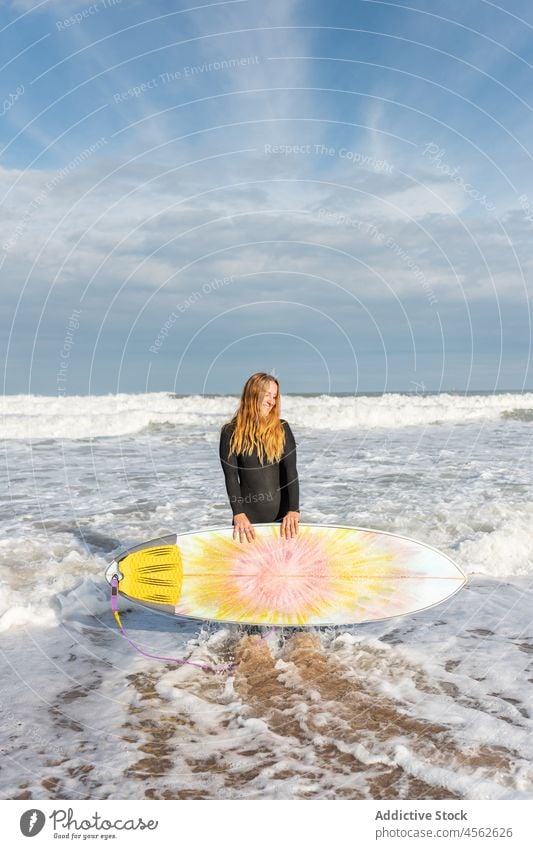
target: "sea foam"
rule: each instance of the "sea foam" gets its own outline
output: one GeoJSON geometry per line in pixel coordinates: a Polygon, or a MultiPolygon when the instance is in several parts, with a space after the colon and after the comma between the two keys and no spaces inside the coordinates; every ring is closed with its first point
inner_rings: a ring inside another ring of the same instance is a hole
{"type": "MultiPolygon", "coordinates": [[[[141,394],[121,394],[77,396],[54,396],[16,395],[3,397],[0,436],[6,439],[80,439],[133,434],[161,426],[187,427],[202,422],[206,427],[219,426],[232,415],[239,403],[238,396],[176,396],[166,392],[141,394]]],[[[338,430],[411,427],[447,423],[469,423],[503,419],[528,421],[533,412],[533,393],[516,394],[512,393],[467,395],[438,394],[425,395],[392,393],[381,395],[342,396],[325,394],[304,396],[294,395],[282,396],[282,415],[297,427],[327,430],[338,430]]]]}

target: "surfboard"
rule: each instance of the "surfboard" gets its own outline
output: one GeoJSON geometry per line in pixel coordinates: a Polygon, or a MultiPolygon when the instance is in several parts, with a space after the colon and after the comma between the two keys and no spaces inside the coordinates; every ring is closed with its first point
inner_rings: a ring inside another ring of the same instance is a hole
{"type": "Polygon", "coordinates": [[[297,537],[281,538],[280,524],[255,524],[256,539],[250,542],[233,540],[233,527],[210,528],[199,532],[166,535],[128,549],[114,559],[105,572],[109,583],[117,576],[119,594],[150,609],[180,617],[203,620],[264,626],[329,626],[360,624],[418,612],[447,600],[465,585],[465,573],[447,556],[426,544],[391,533],[369,529],[300,523],[297,537]]]}

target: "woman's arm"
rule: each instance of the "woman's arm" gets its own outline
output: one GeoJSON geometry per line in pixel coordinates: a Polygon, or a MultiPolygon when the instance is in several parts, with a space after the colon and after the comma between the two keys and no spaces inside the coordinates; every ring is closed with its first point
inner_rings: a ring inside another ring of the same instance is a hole
{"type": "Polygon", "coordinates": [[[233,515],[233,540],[238,538],[241,542],[243,533],[249,542],[255,539],[255,530],[249,520],[242,508],[243,500],[241,493],[237,459],[234,455],[232,462],[229,457],[229,444],[231,436],[231,428],[226,425],[221,430],[219,449],[219,454],[225,478],[226,487],[233,515]]]}
{"type": "Polygon", "coordinates": [[[286,421],[282,421],[285,431],[285,445],[283,454],[280,463],[283,467],[287,497],[288,506],[286,515],[283,517],[280,531],[282,536],[286,538],[291,538],[296,536],[298,532],[299,520],[299,484],[296,463],[296,443],[290,427],[286,421]]]}
{"type": "Polygon", "coordinates": [[[283,454],[280,463],[284,464],[288,504],[288,510],[299,512],[299,484],[296,460],[296,443],[291,429],[287,421],[283,421],[286,436],[283,454]]]}
{"type": "Polygon", "coordinates": [[[225,479],[227,493],[229,497],[231,509],[234,516],[242,512],[242,506],[243,502],[241,494],[239,477],[238,472],[237,459],[234,455],[230,461],[229,454],[229,444],[231,436],[231,428],[227,425],[223,425],[221,432],[219,450],[219,455],[225,479]]]}

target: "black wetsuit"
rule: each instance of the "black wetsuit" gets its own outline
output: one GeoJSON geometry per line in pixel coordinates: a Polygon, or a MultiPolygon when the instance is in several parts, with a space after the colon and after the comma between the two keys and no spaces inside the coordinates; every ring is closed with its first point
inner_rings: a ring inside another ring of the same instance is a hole
{"type": "Polygon", "coordinates": [[[221,430],[219,454],[225,477],[226,487],[233,515],[245,513],[251,523],[267,523],[281,521],[288,511],[299,511],[299,484],[296,467],[296,445],[290,426],[285,420],[280,419],[285,431],[285,443],[282,456],[279,462],[261,464],[255,449],[251,455],[233,455],[229,458],[229,445],[234,426],[228,423],[221,430]]]}

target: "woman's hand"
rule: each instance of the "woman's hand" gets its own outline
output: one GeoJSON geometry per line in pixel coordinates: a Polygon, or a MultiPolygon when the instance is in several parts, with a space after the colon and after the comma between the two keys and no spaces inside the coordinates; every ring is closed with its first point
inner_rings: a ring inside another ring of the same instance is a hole
{"type": "Polygon", "coordinates": [[[243,533],[249,542],[255,539],[255,530],[245,513],[235,514],[233,521],[234,525],[233,536],[233,540],[238,538],[241,542],[243,533]]]}
{"type": "Polygon", "coordinates": [[[296,537],[298,530],[300,516],[299,511],[288,511],[284,517],[281,524],[281,536],[287,538],[296,537]]]}

